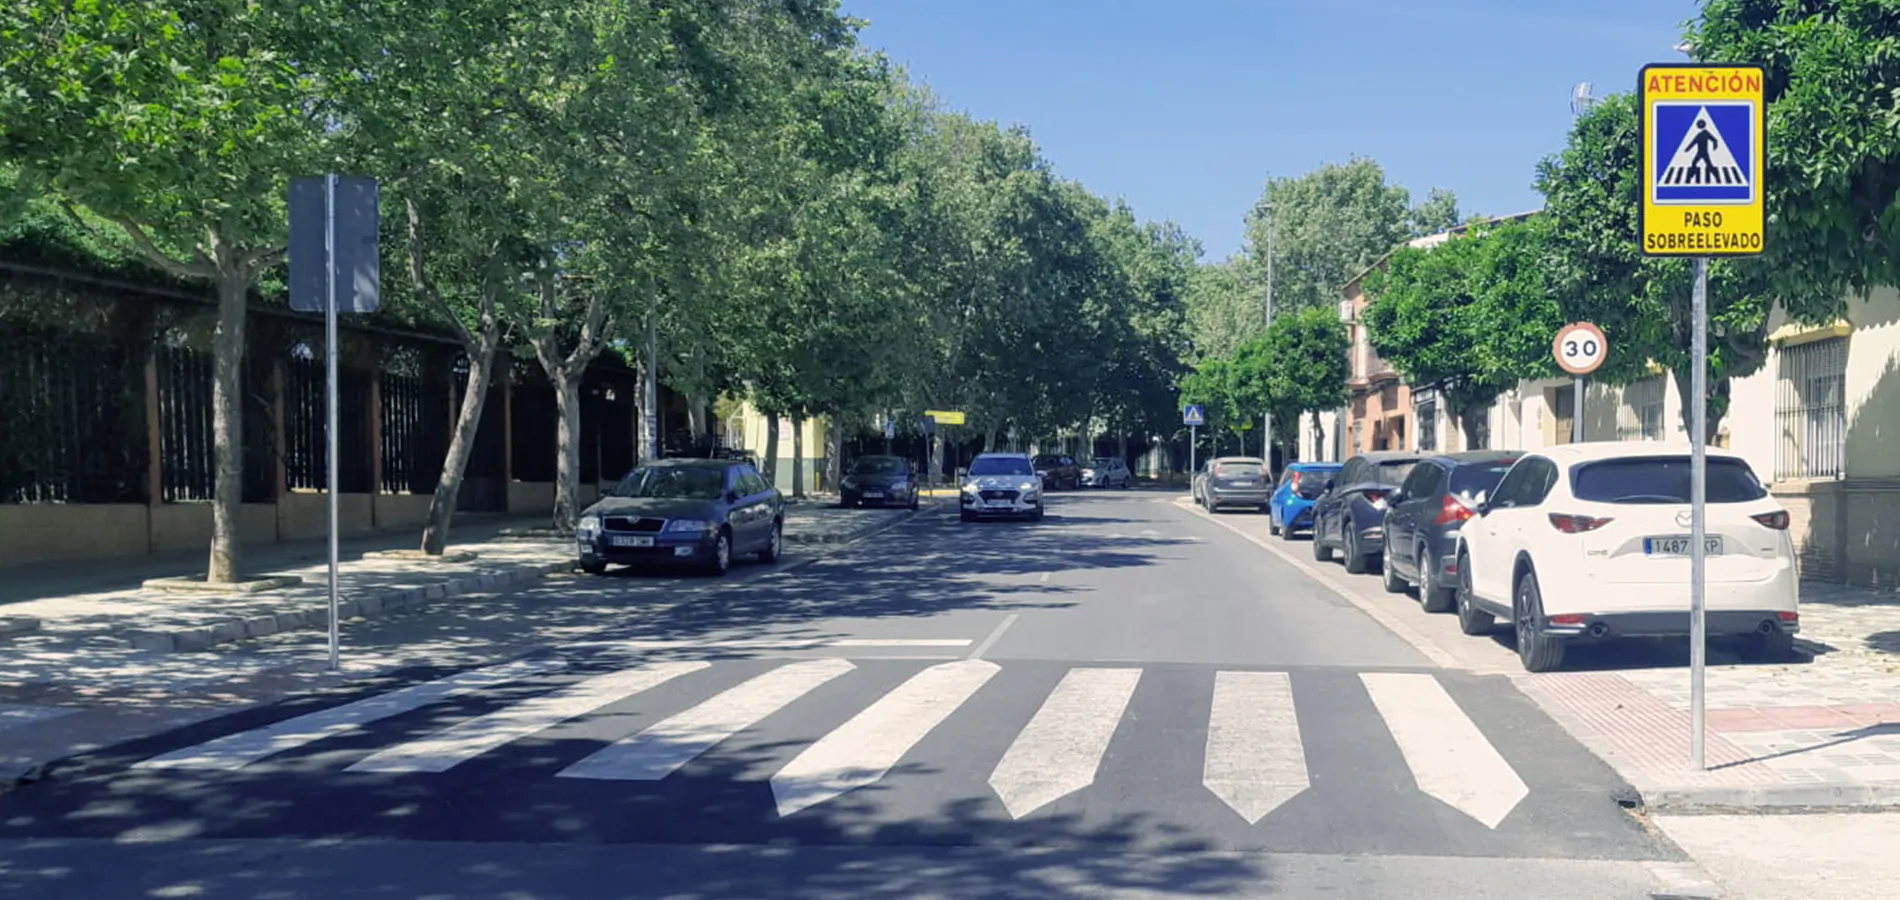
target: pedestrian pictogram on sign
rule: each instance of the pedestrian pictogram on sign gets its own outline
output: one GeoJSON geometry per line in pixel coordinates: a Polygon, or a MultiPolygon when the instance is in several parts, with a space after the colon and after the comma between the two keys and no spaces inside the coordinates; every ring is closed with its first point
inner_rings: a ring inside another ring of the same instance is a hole
{"type": "Polygon", "coordinates": [[[1642,69],[1640,86],[1644,189],[1641,207],[1641,250],[1649,256],[1742,256],[1759,254],[1763,250],[1764,78],[1759,66],[1710,66],[1691,64],[1653,64],[1642,69]]]}
{"type": "Polygon", "coordinates": [[[1204,408],[1200,405],[1190,404],[1185,406],[1183,416],[1183,424],[1192,427],[1198,427],[1205,424],[1204,408]]]}

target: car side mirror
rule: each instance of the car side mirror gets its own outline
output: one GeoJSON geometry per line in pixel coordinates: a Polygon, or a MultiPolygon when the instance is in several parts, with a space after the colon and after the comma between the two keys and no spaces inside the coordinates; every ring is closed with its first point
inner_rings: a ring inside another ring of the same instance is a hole
{"type": "Polygon", "coordinates": [[[1488,501],[1484,501],[1477,504],[1475,510],[1475,514],[1481,518],[1487,516],[1492,509],[1492,504],[1488,501]]]}
{"type": "Polygon", "coordinates": [[[1396,506],[1404,502],[1409,499],[1404,492],[1395,490],[1388,498],[1387,502],[1389,506],[1396,506]]]}
{"type": "Polygon", "coordinates": [[[725,499],[727,503],[733,503],[738,502],[741,498],[740,493],[735,489],[730,489],[726,491],[725,499]]]}
{"type": "Polygon", "coordinates": [[[1323,490],[1326,492],[1330,492],[1336,487],[1336,479],[1333,477],[1328,477],[1323,484],[1323,490]]]}
{"type": "Polygon", "coordinates": [[[959,467],[956,471],[957,478],[961,480],[967,477],[968,473],[967,467],[959,467]]]}

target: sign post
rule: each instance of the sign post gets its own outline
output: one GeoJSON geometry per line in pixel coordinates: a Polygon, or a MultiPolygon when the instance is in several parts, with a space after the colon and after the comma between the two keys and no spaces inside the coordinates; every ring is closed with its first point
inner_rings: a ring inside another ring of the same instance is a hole
{"type": "Polygon", "coordinates": [[[1190,429],[1190,479],[1191,481],[1197,468],[1198,436],[1198,428],[1205,423],[1204,409],[1201,405],[1195,404],[1184,405],[1183,416],[1183,421],[1190,429]]]}
{"type": "Polygon", "coordinates": [[[1674,63],[1645,65],[1639,77],[1644,188],[1640,214],[1641,250],[1650,257],[1693,257],[1691,368],[1691,476],[1690,619],[1691,641],[1691,770],[1706,769],[1706,582],[1707,286],[1709,257],[1758,256],[1764,247],[1765,101],[1763,68],[1753,65],[1712,65],[1674,63]]]}
{"type": "Polygon", "coordinates": [[[369,313],[378,309],[380,293],[378,183],[372,178],[331,175],[292,178],[288,193],[289,227],[290,305],[293,310],[325,313],[326,424],[326,485],[328,512],[328,670],[340,670],[339,575],[339,477],[338,316],[340,312],[369,313]]]}
{"type": "Polygon", "coordinates": [[[1584,439],[1585,379],[1603,363],[1607,350],[1607,342],[1602,331],[1594,324],[1586,322],[1570,323],[1560,329],[1553,341],[1553,353],[1558,366],[1574,377],[1573,421],[1571,439],[1573,443],[1581,443],[1584,439]]]}
{"type": "Polygon", "coordinates": [[[932,466],[933,453],[936,430],[936,420],[931,414],[925,414],[918,422],[920,431],[925,438],[924,444],[925,454],[925,483],[928,489],[935,489],[938,474],[932,466]]]}

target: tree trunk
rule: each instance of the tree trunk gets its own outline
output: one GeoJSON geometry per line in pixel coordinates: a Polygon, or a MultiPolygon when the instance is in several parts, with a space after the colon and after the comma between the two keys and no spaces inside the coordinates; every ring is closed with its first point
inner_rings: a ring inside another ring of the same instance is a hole
{"type": "Polygon", "coordinates": [[[499,328],[494,328],[480,335],[477,347],[464,347],[470,363],[467,384],[438,484],[432,496],[421,548],[428,555],[441,555],[445,550],[461,484],[473,449],[484,410],[499,340],[499,328]]]}
{"type": "Polygon", "coordinates": [[[1117,435],[1117,458],[1126,463],[1128,458],[1128,436],[1125,430],[1118,430],[1117,435]]]}
{"type": "Polygon", "coordinates": [[[640,462],[645,463],[659,458],[659,413],[657,329],[650,313],[648,318],[641,365],[640,438],[640,462]]]}
{"type": "Polygon", "coordinates": [[[777,488],[778,456],[780,440],[780,419],[775,413],[764,414],[766,421],[766,430],[764,454],[762,460],[765,478],[773,487],[777,488]]]}
{"type": "Polygon", "coordinates": [[[824,472],[824,483],[826,490],[835,491],[841,480],[842,427],[838,416],[827,416],[827,435],[825,451],[826,457],[824,472]]]}
{"type": "Polygon", "coordinates": [[[706,405],[699,397],[690,397],[688,405],[689,427],[696,441],[705,436],[710,436],[709,418],[706,413],[706,405]]]}
{"type": "MultiPolygon", "coordinates": [[[[1708,391],[1704,438],[1707,446],[1713,446],[1729,405],[1732,381],[1727,378],[1710,377],[1705,380],[1708,391]]],[[[1692,372],[1671,370],[1682,401],[1680,413],[1684,434],[1693,435],[1693,409],[1694,395],[1691,382],[1692,372]]]]}
{"type": "Polygon", "coordinates": [[[553,381],[558,413],[557,426],[557,465],[554,502],[551,523],[554,528],[564,533],[573,531],[578,520],[579,456],[580,413],[579,372],[565,373],[553,381]]]}
{"type": "Polygon", "coordinates": [[[1489,410],[1489,406],[1473,408],[1468,406],[1457,412],[1463,444],[1462,449],[1467,450],[1482,449],[1478,446],[1478,433],[1479,425],[1484,415],[1489,410]]]}
{"type": "Polygon", "coordinates": [[[233,271],[228,260],[221,259],[216,286],[220,305],[214,343],[213,436],[215,468],[214,479],[213,530],[207,572],[207,582],[228,583],[239,580],[241,569],[239,530],[243,494],[242,381],[249,279],[240,271],[233,271]]]}
{"type": "Polygon", "coordinates": [[[805,427],[805,420],[803,416],[794,416],[792,420],[793,428],[793,497],[802,498],[806,496],[804,475],[805,465],[803,442],[805,427]]]}

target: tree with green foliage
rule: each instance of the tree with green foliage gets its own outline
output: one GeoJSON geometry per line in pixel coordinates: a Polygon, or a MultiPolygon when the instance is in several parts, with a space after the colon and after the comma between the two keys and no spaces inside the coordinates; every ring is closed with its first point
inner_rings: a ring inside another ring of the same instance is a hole
{"type": "Polygon", "coordinates": [[[1503,392],[1522,379],[1549,375],[1553,369],[1548,346],[1565,319],[1549,280],[1550,220],[1539,217],[1526,222],[1474,227],[1469,232],[1429,248],[1403,247],[1393,253],[1383,268],[1369,273],[1362,284],[1370,301],[1363,315],[1372,347],[1416,388],[1431,387],[1445,397],[1447,410],[1457,417],[1468,447],[1475,443],[1479,415],[1503,392]]]}
{"type": "Polygon", "coordinates": [[[1276,420],[1293,423],[1303,414],[1312,413],[1316,435],[1323,441],[1318,413],[1343,408],[1349,399],[1347,384],[1351,374],[1349,354],[1351,349],[1350,339],[1334,308],[1312,307],[1289,315],[1276,316],[1267,334],[1266,351],[1273,364],[1266,388],[1276,420]]]}
{"type": "Polygon", "coordinates": [[[1408,215],[1408,226],[1412,236],[1417,237],[1441,233],[1461,224],[1457,202],[1452,190],[1434,187],[1424,200],[1413,206],[1408,215]]]}
{"type": "Polygon", "coordinates": [[[333,26],[354,34],[325,4],[286,6],[280,4],[21,0],[0,7],[0,161],[17,167],[34,189],[54,197],[78,222],[89,222],[86,210],[124,233],[145,259],[174,277],[212,284],[219,302],[214,348],[213,423],[215,498],[207,577],[211,582],[237,582],[242,572],[237,532],[242,490],[242,365],[248,297],[260,276],[285,260],[287,178],[325,169],[329,140],[320,85],[343,74],[326,54],[322,29],[333,26]]]}
{"type": "Polygon", "coordinates": [[[1247,253],[1255,284],[1264,285],[1270,230],[1273,249],[1272,274],[1275,315],[1316,306],[1335,306],[1343,285],[1387,253],[1408,235],[1409,193],[1401,186],[1388,184],[1383,169],[1371,159],[1355,158],[1344,164],[1329,164],[1299,177],[1270,180],[1247,220],[1247,253]]]}
{"type": "Polygon", "coordinates": [[[1247,335],[1259,333],[1265,328],[1264,283],[1252,279],[1253,269],[1249,260],[1238,255],[1216,263],[1205,263],[1195,266],[1188,279],[1185,301],[1186,336],[1192,358],[1229,357],[1247,335]]]}
{"type": "MultiPolygon", "coordinates": [[[[1606,98],[1577,120],[1566,149],[1540,163],[1536,187],[1546,196],[1550,233],[1549,273],[1566,319],[1591,321],[1604,330],[1610,348],[1596,377],[1614,384],[1646,377],[1650,360],[1670,369],[1683,396],[1691,396],[1691,268],[1688,260],[1644,257],[1640,250],[1638,228],[1641,171],[1637,105],[1631,94],[1606,98]]],[[[1713,438],[1728,407],[1732,379],[1757,372],[1766,361],[1768,316],[1773,296],[1773,273],[1758,260],[1714,261],[1709,265],[1707,437],[1713,438]]],[[[1683,413],[1686,428],[1691,409],[1685,403],[1683,413]]]]}

